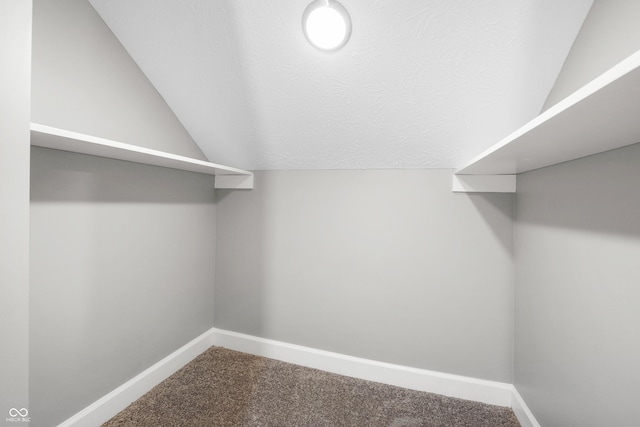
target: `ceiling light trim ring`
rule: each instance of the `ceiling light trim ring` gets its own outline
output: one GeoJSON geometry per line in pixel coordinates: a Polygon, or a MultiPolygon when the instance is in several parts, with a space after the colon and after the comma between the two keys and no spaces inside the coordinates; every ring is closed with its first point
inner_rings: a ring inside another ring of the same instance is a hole
{"type": "Polygon", "coordinates": [[[344,6],[336,0],[314,0],[308,5],[304,11],[302,21],[303,33],[310,44],[321,51],[332,52],[340,49],[347,43],[350,37],[352,29],[352,25],[350,15],[344,6]]]}

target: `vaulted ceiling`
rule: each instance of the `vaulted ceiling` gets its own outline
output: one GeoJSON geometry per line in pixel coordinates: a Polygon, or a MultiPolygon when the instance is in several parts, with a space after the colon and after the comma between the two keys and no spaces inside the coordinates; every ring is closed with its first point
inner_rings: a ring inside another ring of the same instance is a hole
{"type": "Polygon", "coordinates": [[[310,0],[183,0],[179,1],[135,0],[89,0],[211,161],[252,170],[280,169],[441,168],[457,167],[539,114],[593,0],[340,0],[352,17],[353,31],[349,42],[338,52],[324,53],[309,45],[302,32],[302,14],[310,0]]]}

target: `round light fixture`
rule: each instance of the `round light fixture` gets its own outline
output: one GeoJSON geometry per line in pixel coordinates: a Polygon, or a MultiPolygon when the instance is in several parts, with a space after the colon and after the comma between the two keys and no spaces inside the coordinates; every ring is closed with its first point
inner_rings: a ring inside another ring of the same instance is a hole
{"type": "Polygon", "coordinates": [[[308,41],[317,48],[324,51],[333,51],[338,49],[345,45],[349,38],[351,33],[351,19],[346,9],[341,4],[334,0],[314,0],[304,11],[302,23],[304,33],[308,41]]]}

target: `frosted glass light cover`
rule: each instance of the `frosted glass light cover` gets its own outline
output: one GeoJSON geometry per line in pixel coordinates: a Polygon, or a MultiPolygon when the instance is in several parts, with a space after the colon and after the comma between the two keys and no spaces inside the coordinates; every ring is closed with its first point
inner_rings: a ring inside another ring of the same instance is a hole
{"type": "Polygon", "coordinates": [[[338,2],[331,0],[316,0],[307,7],[303,15],[303,28],[305,36],[312,45],[321,50],[330,51],[336,50],[343,46],[348,40],[351,32],[351,21],[348,13],[344,7],[338,2]]]}

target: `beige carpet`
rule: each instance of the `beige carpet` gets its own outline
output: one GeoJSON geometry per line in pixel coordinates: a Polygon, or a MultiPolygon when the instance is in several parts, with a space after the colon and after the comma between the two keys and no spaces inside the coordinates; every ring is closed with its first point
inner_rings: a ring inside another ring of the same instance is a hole
{"type": "Polygon", "coordinates": [[[511,409],[399,388],[337,375],[216,347],[212,347],[103,425],[107,427],[125,426],[248,426],[299,427],[303,426],[350,427],[354,426],[417,427],[465,426],[470,427],[520,427],[511,409]]]}

